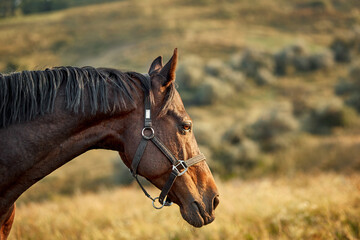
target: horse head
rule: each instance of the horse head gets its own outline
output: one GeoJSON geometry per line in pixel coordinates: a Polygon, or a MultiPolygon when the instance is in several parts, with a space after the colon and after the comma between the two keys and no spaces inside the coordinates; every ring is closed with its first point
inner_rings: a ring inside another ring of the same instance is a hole
{"type": "Polygon", "coordinates": [[[180,96],[175,87],[175,73],[177,62],[177,49],[170,60],[163,66],[161,57],[155,58],[148,72],[151,83],[151,88],[148,94],[144,93],[144,103],[140,104],[138,108],[129,115],[126,129],[123,133],[125,143],[120,155],[128,167],[132,169],[134,176],[141,175],[162,191],[159,198],[153,199],[153,205],[157,199],[162,207],[171,201],[178,205],[183,218],[193,226],[198,227],[211,223],[215,219],[214,211],[219,203],[218,192],[212,174],[199,149],[193,131],[193,123],[186,111],[180,96]],[[167,195],[168,199],[164,201],[163,196],[167,195]]]}

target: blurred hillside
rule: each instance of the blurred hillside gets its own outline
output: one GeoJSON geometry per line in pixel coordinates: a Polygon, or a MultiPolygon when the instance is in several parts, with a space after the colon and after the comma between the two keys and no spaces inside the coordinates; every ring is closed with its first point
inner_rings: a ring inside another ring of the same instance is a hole
{"type": "MultiPolygon", "coordinates": [[[[344,175],[357,176],[360,169],[360,2],[356,0],[276,0],[272,1],[260,0],[222,0],[173,1],[125,0],[101,4],[72,7],[64,10],[47,13],[23,15],[20,11],[13,17],[0,19],[0,72],[40,69],[62,65],[114,67],[123,70],[147,71],[153,59],[162,54],[166,61],[176,46],[179,50],[180,55],[177,77],[178,90],[194,123],[195,135],[215,175],[224,180],[237,178],[250,179],[265,178],[293,178],[299,175],[335,174],[328,177],[317,177],[324,181],[344,175]]],[[[103,151],[91,151],[74,160],[41,181],[24,194],[19,201],[20,206],[36,201],[56,201],[64,195],[76,195],[84,192],[99,191],[131,182],[130,175],[115,152],[103,151]]],[[[343,234],[320,235],[318,239],[331,239],[335,236],[347,236],[339,239],[360,238],[358,218],[323,208],[320,212],[328,219],[336,219],[338,225],[332,223],[324,228],[343,227],[350,230],[343,234]]],[[[250,239],[265,238],[268,233],[276,239],[291,239],[291,235],[271,235],[271,231],[278,233],[284,231],[282,222],[272,225],[272,216],[256,220],[265,235],[245,238],[250,239]]],[[[222,234],[228,234],[234,229],[219,229],[222,234]]],[[[269,195],[277,194],[276,189],[269,189],[269,195]]],[[[308,222],[302,214],[304,223],[311,225],[312,217],[308,222]]],[[[313,191],[304,190],[304,194],[313,195],[313,191]]],[[[356,195],[351,206],[358,204],[356,195]]],[[[296,213],[291,221],[296,222],[298,212],[296,213]]]]}
{"type": "Polygon", "coordinates": [[[0,18],[10,17],[22,14],[24,15],[37,13],[50,12],[59,10],[69,8],[76,6],[80,6],[106,2],[117,1],[115,0],[2,0],[0,3],[0,18]]]}
{"type": "Polygon", "coordinates": [[[246,47],[251,47],[261,50],[275,52],[287,45],[292,44],[300,39],[306,43],[312,51],[328,47],[335,35],[342,35],[357,24],[359,20],[359,2],[355,0],[349,1],[287,1],[283,0],[271,1],[262,0],[250,1],[179,1],[160,0],[155,4],[148,0],[141,1],[132,0],[79,7],[51,13],[15,17],[0,20],[1,33],[0,66],[1,71],[41,68],[57,65],[87,65],[117,67],[136,69],[145,71],[151,59],[161,54],[169,55],[175,46],[181,50],[181,56],[192,54],[198,55],[207,59],[214,58],[226,59],[232,54],[246,47]]]}
{"type": "MultiPolygon", "coordinates": [[[[180,49],[180,63],[177,73],[179,90],[190,114],[195,119],[195,132],[214,172],[225,178],[238,177],[255,177],[270,174],[288,174],[305,171],[357,171],[360,167],[359,160],[355,157],[358,153],[360,117],[357,112],[360,108],[360,98],[357,90],[360,76],[358,59],[360,51],[360,3],[356,1],[325,0],[315,1],[230,1],[174,1],[162,0],[155,5],[150,1],[140,1],[132,0],[77,7],[55,12],[30,15],[21,15],[0,20],[0,69],[5,72],[27,69],[42,69],[58,65],[103,66],[146,72],[152,59],[159,55],[169,56],[175,46],[180,49]]],[[[117,154],[107,153],[113,157],[104,163],[105,169],[111,169],[114,163],[121,172],[122,167],[116,165],[117,154]]],[[[110,180],[105,180],[105,186],[111,185],[110,180]]],[[[107,178],[100,174],[100,178],[107,178]]]]}

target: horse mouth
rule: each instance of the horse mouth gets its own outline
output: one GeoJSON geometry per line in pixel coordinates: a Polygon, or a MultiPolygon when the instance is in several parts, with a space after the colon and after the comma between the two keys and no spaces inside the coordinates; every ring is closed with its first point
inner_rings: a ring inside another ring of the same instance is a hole
{"type": "Polygon", "coordinates": [[[185,220],[191,225],[195,227],[199,228],[205,225],[209,224],[214,221],[215,217],[210,215],[206,212],[204,207],[199,202],[195,201],[194,200],[187,208],[181,207],[180,208],[181,214],[184,219],[185,220]]]}

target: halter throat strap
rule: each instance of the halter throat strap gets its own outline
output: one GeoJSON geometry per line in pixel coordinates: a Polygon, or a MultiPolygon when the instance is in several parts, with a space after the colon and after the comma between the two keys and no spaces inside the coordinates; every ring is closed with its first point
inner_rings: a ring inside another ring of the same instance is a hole
{"type": "MultiPolygon", "coordinates": [[[[138,183],[145,195],[153,201],[153,205],[155,209],[160,209],[164,206],[170,206],[172,203],[167,196],[171,189],[176,179],[180,176],[186,173],[189,167],[198,163],[205,160],[205,156],[201,153],[198,155],[186,160],[178,160],[166,146],[156,137],[155,132],[152,126],[151,113],[151,106],[150,97],[149,93],[145,93],[145,98],[144,102],[145,110],[145,114],[144,127],[141,133],[142,138],[136,151],[133,159],[130,171],[138,183]],[[154,198],[148,193],[139,180],[137,170],[141,160],[149,141],[150,141],[165,155],[172,165],[172,168],[169,177],[167,181],[163,187],[159,196],[154,198]],[[158,206],[155,205],[157,200],[162,205],[158,206]]],[[[144,75],[150,82],[150,77],[148,74],[144,75]]]]}

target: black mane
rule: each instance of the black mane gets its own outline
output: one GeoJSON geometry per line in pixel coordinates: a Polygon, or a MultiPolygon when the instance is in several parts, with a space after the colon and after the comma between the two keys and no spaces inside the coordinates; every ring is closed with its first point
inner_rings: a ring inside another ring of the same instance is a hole
{"type": "Polygon", "coordinates": [[[18,72],[6,75],[0,75],[0,129],[12,124],[32,120],[37,116],[53,112],[55,100],[60,87],[64,88],[65,108],[76,113],[84,112],[84,101],[86,96],[92,114],[99,112],[110,112],[118,109],[125,108],[127,103],[134,104],[135,85],[139,87],[144,91],[149,93],[151,88],[151,84],[149,80],[140,73],[132,72],[122,72],[114,69],[86,67],[81,68],[73,67],[58,67],[41,71],[26,71],[18,72]],[[114,96],[114,101],[109,102],[109,88],[114,96]],[[134,78],[141,80],[134,82],[134,78]]]}

